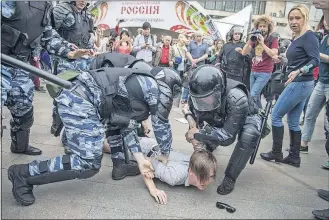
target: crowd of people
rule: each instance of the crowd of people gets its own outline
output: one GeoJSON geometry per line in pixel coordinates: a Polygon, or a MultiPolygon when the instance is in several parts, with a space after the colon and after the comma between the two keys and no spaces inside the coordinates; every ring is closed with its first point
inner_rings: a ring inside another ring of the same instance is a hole
{"type": "MultiPolygon", "coordinates": [[[[2,3],[2,53],[24,62],[29,62],[36,67],[45,69],[63,79],[71,81],[74,87],[65,90],[53,84],[47,84],[47,89],[53,100],[53,120],[50,132],[56,136],[61,135],[61,142],[65,149],[65,154],[48,160],[34,160],[27,164],[12,165],[8,170],[8,177],[13,185],[13,196],[22,205],[32,205],[35,201],[33,186],[68,180],[90,178],[98,173],[104,153],[110,154],[113,164],[112,179],[117,180],[141,174],[150,193],[159,204],[166,204],[168,200],[165,192],[157,188],[153,181],[154,177],[173,186],[177,185],[194,186],[202,190],[214,181],[217,171],[217,161],[212,152],[218,147],[231,145],[237,140],[235,147],[225,171],[224,179],[217,189],[217,194],[226,195],[233,191],[237,179],[254,153],[259,139],[264,138],[272,131],[273,144],[270,152],[260,154],[262,159],[290,165],[299,168],[302,163],[300,153],[307,153],[317,117],[324,106],[328,109],[329,61],[329,31],[327,15],[329,8],[325,0],[314,1],[315,6],[323,9],[324,15],[315,31],[308,27],[309,10],[301,5],[294,6],[288,13],[288,23],[294,37],[282,40],[276,32],[271,17],[266,15],[259,16],[255,21],[251,34],[243,41],[243,29],[234,26],[224,40],[214,40],[210,46],[200,31],[188,36],[179,33],[177,40],[163,33],[160,38],[151,34],[151,23],[145,22],[134,37],[128,30],[120,28],[121,20],[109,37],[104,37],[104,30],[93,25],[93,19],[86,9],[86,1],[59,2],[52,10],[48,2],[17,2],[7,1],[2,3]],[[169,118],[172,107],[180,105],[186,118],[190,116],[195,120],[195,126],[190,127],[186,133],[186,141],[193,145],[194,151],[191,156],[172,151],[173,140],[169,118]],[[268,102],[275,102],[271,115],[271,128],[267,125],[262,129],[263,112],[262,99],[263,94],[268,102]],[[282,119],[286,114],[290,137],[289,154],[283,158],[284,125],[282,119]],[[149,117],[153,128],[155,139],[147,137],[149,117]],[[305,119],[300,121],[303,110],[305,119]],[[281,80],[274,80],[278,74],[281,80]]],[[[29,144],[30,129],[33,124],[33,90],[44,92],[38,78],[15,66],[2,65],[2,106],[7,106],[11,112],[11,152],[20,154],[39,155],[43,152],[29,144]]],[[[329,209],[313,211],[314,215],[321,219],[329,219],[329,209]]],[[[329,200],[329,191],[319,190],[320,197],[329,200]]],[[[329,139],[324,146],[329,156],[329,139]]],[[[329,169],[329,161],[325,161],[322,168],[329,169]]],[[[328,121],[328,110],[324,121],[328,121]]]]}

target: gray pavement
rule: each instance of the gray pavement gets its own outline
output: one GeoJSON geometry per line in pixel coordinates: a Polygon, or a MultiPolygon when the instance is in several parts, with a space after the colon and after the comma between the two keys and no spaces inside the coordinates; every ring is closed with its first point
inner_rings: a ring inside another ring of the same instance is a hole
{"type": "MultiPolygon", "coordinates": [[[[100,173],[90,179],[61,182],[35,187],[34,192],[36,199],[36,203],[28,207],[22,207],[15,202],[11,192],[11,184],[7,177],[7,168],[13,164],[26,163],[34,159],[47,159],[64,153],[58,139],[50,135],[52,101],[48,94],[35,93],[34,108],[35,119],[31,132],[30,143],[43,150],[42,156],[31,156],[12,154],[10,150],[10,142],[9,129],[5,130],[2,140],[2,207],[1,211],[3,219],[12,218],[16,219],[29,218],[33,219],[46,218],[50,219],[65,218],[75,218],[84,219],[88,218],[103,219],[108,218],[169,219],[173,218],[230,219],[245,218],[262,219],[313,219],[312,210],[328,208],[328,203],[317,196],[317,188],[328,189],[328,171],[321,168],[322,163],[328,158],[324,149],[325,141],[323,129],[323,111],[318,119],[308,155],[302,155],[302,163],[300,169],[285,165],[262,161],[258,155],[254,165],[248,164],[238,179],[235,189],[231,194],[224,196],[217,194],[216,190],[222,179],[226,165],[235,146],[220,147],[214,151],[220,165],[217,176],[216,182],[203,191],[199,191],[195,188],[171,187],[156,180],[156,185],[167,192],[169,200],[168,205],[158,205],[150,195],[140,176],[127,178],[117,181],[111,179],[112,163],[108,154],[104,156],[100,173]],[[236,208],[236,212],[232,214],[215,207],[216,201],[225,202],[236,208]]],[[[184,135],[188,126],[173,119],[183,117],[178,109],[174,109],[170,116],[173,132],[173,148],[181,152],[192,153],[192,147],[185,140],[184,135]]],[[[271,150],[271,134],[261,142],[259,153],[271,150]]],[[[5,124],[9,127],[10,112],[4,107],[5,124]]],[[[284,148],[289,146],[288,131],[286,126],[285,133],[284,148]]]]}

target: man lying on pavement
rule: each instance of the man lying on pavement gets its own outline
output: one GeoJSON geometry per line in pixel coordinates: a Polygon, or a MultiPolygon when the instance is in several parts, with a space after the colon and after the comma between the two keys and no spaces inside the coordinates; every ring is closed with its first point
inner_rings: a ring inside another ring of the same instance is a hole
{"type": "MultiPolygon", "coordinates": [[[[139,137],[140,145],[143,153],[150,162],[151,162],[154,169],[154,177],[172,186],[179,185],[194,186],[201,190],[205,189],[215,178],[218,166],[215,156],[209,150],[196,150],[191,156],[181,153],[175,151],[171,151],[167,164],[162,163],[158,155],[161,155],[156,139],[145,137],[139,137]]],[[[150,193],[159,204],[167,204],[168,199],[166,193],[162,190],[158,189],[152,179],[144,178],[144,181],[150,193]]]]}

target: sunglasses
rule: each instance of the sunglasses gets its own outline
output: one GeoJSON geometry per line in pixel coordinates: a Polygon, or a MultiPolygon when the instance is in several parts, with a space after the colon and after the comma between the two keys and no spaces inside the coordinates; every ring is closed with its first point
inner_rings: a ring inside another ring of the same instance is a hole
{"type": "Polygon", "coordinates": [[[235,208],[225,203],[220,202],[216,202],[216,207],[220,209],[226,209],[226,211],[230,213],[234,213],[236,210],[235,208]]]}

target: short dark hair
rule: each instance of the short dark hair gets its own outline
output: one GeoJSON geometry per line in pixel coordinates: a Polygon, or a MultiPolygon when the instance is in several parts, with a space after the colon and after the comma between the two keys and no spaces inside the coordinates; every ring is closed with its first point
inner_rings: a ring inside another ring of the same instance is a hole
{"type": "Polygon", "coordinates": [[[120,39],[122,39],[122,35],[125,34],[129,37],[130,35],[128,31],[126,30],[122,30],[124,31],[121,31],[120,35],[120,39]]]}
{"type": "Polygon", "coordinates": [[[150,28],[151,30],[151,26],[149,22],[144,22],[142,26],[142,30],[143,28],[144,30],[150,28]]]}

